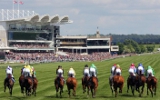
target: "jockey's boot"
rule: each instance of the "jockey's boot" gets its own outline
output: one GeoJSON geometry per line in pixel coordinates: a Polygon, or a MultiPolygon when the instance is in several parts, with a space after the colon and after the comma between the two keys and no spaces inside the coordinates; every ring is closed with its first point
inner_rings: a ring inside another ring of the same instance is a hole
{"type": "Polygon", "coordinates": [[[64,78],[65,77],[62,77],[64,82],[65,84],[66,82],[64,78]]]}
{"type": "Polygon", "coordinates": [[[13,77],[12,76],[12,81],[15,82],[15,78],[13,77]]]}

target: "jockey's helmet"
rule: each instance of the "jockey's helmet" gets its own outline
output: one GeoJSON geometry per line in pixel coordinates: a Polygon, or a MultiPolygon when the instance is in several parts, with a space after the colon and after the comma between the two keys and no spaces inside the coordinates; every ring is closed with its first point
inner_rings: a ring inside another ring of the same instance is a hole
{"type": "Polygon", "coordinates": [[[135,66],[134,62],[133,64],[132,62],[131,66],[135,66]]]}
{"type": "Polygon", "coordinates": [[[150,66],[148,66],[148,69],[152,69],[152,67],[150,66]]]}
{"type": "Polygon", "coordinates": [[[34,70],[34,67],[32,65],[31,69],[34,70]]]}
{"type": "Polygon", "coordinates": [[[71,66],[69,70],[73,70],[73,68],[71,66]]]}
{"type": "Polygon", "coordinates": [[[58,68],[62,67],[60,66],[59,64],[58,68]]]}
{"type": "Polygon", "coordinates": [[[114,66],[118,65],[116,64],[112,65],[114,66]]]}
{"type": "Polygon", "coordinates": [[[119,68],[120,68],[120,65],[118,63],[116,67],[119,68]]]}
{"type": "Polygon", "coordinates": [[[140,62],[138,66],[143,66],[140,62]]]}
{"type": "Polygon", "coordinates": [[[88,67],[87,63],[85,66],[86,67],[88,67]]]}

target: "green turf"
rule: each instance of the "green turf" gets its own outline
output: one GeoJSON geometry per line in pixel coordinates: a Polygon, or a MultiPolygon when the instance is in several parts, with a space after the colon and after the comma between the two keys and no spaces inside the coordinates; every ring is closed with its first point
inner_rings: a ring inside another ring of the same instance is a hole
{"type": "MultiPolygon", "coordinates": [[[[155,70],[157,79],[159,80],[160,78],[160,72],[159,74],[160,66],[159,68],[160,63],[159,58],[160,60],[160,54],[149,54],[147,55],[139,55],[130,57],[120,58],[112,60],[109,60],[101,62],[95,62],[93,63],[97,66],[98,70],[98,74],[99,84],[95,100],[145,100],[151,100],[152,98],[151,95],[147,96],[146,93],[146,88],[145,86],[143,97],[139,97],[137,91],[133,97],[130,90],[128,94],[126,91],[126,80],[128,76],[128,69],[130,65],[133,61],[137,66],[140,61],[145,67],[145,68],[149,65],[151,65],[155,70]],[[108,79],[110,74],[110,70],[111,66],[115,63],[116,63],[120,65],[122,69],[122,76],[124,76],[125,80],[125,82],[122,94],[118,94],[118,97],[116,98],[112,96],[110,88],[108,83],[108,79]]],[[[68,97],[66,85],[64,87],[64,93],[62,94],[63,98],[56,98],[55,92],[54,81],[54,80],[56,76],[55,71],[58,65],[62,65],[65,71],[65,78],[67,78],[67,72],[70,66],[71,66],[75,69],[76,73],[76,77],[78,81],[77,93],[77,97],[71,97],[71,100],[76,99],[83,100],[87,100],[87,99],[91,100],[91,94],[89,98],[87,98],[86,94],[83,94],[82,92],[81,79],[83,75],[82,76],[82,71],[85,64],[91,65],[93,62],[57,62],[57,63],[37,64],[33,65],[35,68],[37,72],[37,77],[39,82],[37,90],[37,96],[25,97],[20,93],[20,87],[18,82],[18,78],[20,75],[20,70],[23,65],[21,64],[12,64],[14,71],[14,75],[16,79],[16,82],[14,86],[13,92],[13,96],[11,97],[9,96],[8,89],[7,90],[5,94],[3,91],[3,81],[5,77],[5,69],[8,64],[1,64],[0,67],[0,78],[1,76],[0,85],[0,100],[58,100],[56,99],[65,100],[70,100],[68,97]]],[[[157,90],[157,95],[152,99],[154,100],[160,100],[159,98],[160,98],[159,94],[160,90],[158,88],[157,90]]]]}

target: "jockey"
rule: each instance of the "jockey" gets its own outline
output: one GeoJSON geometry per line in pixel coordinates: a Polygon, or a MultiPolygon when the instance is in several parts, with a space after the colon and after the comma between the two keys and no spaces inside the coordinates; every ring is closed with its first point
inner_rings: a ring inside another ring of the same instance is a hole
{"type": "Polygon", "coordinates": [[[116,64],[114,64],[111,69],[111,75],[114,76],[114,71],[116,67],[116,64]]]}
{"type": "Polygon", "coordinates": [[[13,70],[11,66],[8,66],[6,69],[6,79],[9,74],[10,74],[12,78],[13,82],[15,82],[15,79],[13,75],[13,70]]]}
{"type": "Polygon", "coordinates": [[[148,79],[148,77],[150,73],[153,78],[155,74],[154,69],[150,66],[148,66],[148,67],[145,74],[146,74],[146,75],[148,79]]]}
{"type": "Polygon", "coordinates": [[[31,67],[32,73],[32,77],[36,77],[36,72],[33,66],[31,67]]]}
{"type": "Polygon", "coordinates": [[[84,66],[83,74],[85,78],[86,74],[89,78],[90,77],[89,70],[89,68],[87,64],[84,66]]]}
{"type": "Polygon", "coordinates": [[[68,75],[70,78],[71,74],[74,78],[76,74],[74,69],[71,67],[70,68],[68,72],[68,75]]]}
{"type": "Polygon", "coordinates": [[[137,68],[137,73],[139,76],[141,70],[141,74],[143,74],[144,76],[145,71],[144,67],[140,62],[137,68]]]}
{"type": "Polygon", "coordinates": [[[115,74],[114,75],[118,74],[121,75],[121,69],[119,64],[117,64],[117,65],[114,72],[115,74]]]}
{"type": "Polygon", "coordinates": [[[32,77],[32,70],[29,64],[27,63],[25,67],[24,65],[23,72],[23,76],[24,74],[26,78],[28,76],[32,77]]]}
{"type": "Polygon", "coordinates": [[[98,71],[97,73],[97,68],[93,63],[90,67],[89,72],[90,70],[90,76],[95,76],[96,78],[98,71]]]}
{"type": "Polygon", "coordinates": [[[133,62],[130,66],[129,71],[130,76],[131,75],[136,76],[136,68],[133,62]]]}
{"type": "Polygon", "coordinates": [[[58,66],[58,68],[56,70],[57,77],[59,77],[59,76],[62,77],[63,77],[64,72],[64,68],[63,70],[62,66],[58,66]],[[62,76],[60,76],[60,75],[61,75],[62,76]]]}

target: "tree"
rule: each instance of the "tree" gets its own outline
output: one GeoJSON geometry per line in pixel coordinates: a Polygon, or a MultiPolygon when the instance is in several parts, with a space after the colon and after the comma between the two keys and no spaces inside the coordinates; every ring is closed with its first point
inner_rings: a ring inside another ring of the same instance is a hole
{"type": "Polygon", "coordinates": [[[118,43],[119,49],[118,54],[122,54],[124,50],[124,46],[123,43],[118,43]]]}

